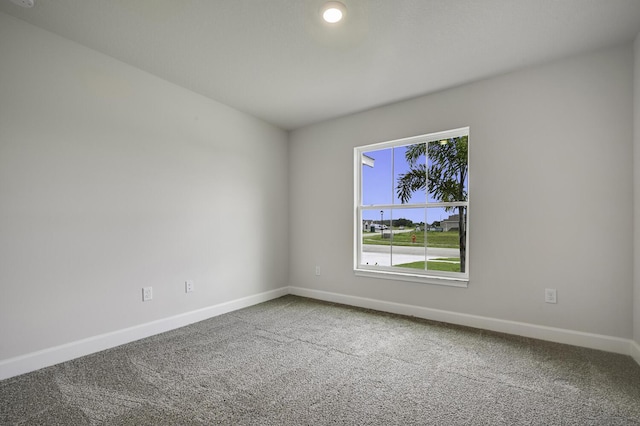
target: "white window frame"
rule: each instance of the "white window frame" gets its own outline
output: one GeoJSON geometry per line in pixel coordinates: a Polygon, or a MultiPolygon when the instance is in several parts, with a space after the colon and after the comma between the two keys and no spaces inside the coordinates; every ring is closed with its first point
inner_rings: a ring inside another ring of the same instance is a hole
{"type": "Polygon", "coordinates": [[[421,143],[425,143],[464,136],[469,136],[469,126],[456,129],[361,146],[354,148],[354,273],[359,276],[402,281],[407,281],[459,287],[467,287],[469,280],[469,249],[470,185],[471,181],[469,164],[467,164],[467,200],[460,202],[428,202],[428,196],[424,203],[391,204],[376,204],[364,206],[362,202],[362,174],[363,156],[366,152],[421,143]],[[466,246],[465,273],[460,273],[430,270],[411,270],[394,266],[363,265],[361,259],[363,234],[362,217],[363,210],[381,209],[379,210],[405,208],[451,207],[465,206],[467,219],[466,232],[466,246]]]}

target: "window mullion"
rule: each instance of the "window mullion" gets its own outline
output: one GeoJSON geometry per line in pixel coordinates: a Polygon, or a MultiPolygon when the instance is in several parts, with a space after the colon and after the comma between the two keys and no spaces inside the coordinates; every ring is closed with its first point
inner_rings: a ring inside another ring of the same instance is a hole
{"type": "MultiPolygon", "coordinates": [[[[395,152],[396,150],[394,146],[391,150],[391,204],[395,206],[394,182],[395,184],[395,152]]],[[[393,230],[392,226],[393,222],[393,211],[394,213],[393,206],[389,211],[390,222],[389,231],[390,232],[389,239],[389,257],[390,266],[393,267],[393,230]]]]}

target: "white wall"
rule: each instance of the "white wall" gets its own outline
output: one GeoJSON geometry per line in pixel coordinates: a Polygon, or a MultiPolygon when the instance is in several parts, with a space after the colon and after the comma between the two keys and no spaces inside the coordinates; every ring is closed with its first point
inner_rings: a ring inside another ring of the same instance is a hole
{"type": "Polygon", "coordinates": [[[633,215],[632,165],[633,51],[629,45],[571,58],[300,129],[290,135],[290,286],[508,320],[629,339],[632,335],[633,215]],[[466,289],[357,277],[352,272],[353,192],[353,147],[360,145],[456,128],[470,125],[470,286],[466,289]],[[558,288],[558,305],[543,303],[544,287],[558,288]],[[314,276],[314,265],[321,266],[322,276],[314,276]]]}
{"type": "Polygon", "coordinates": [[[640,33],[637,35],[634,45],[635,56],[634,77],[634,317],[634,339],[638,346],[636,356],[640,357],[640,33]]]}
{"type": "Polygon", "coordinates": [[[286,132],[237,111],[166,82],[120,62],[0,13],[0,361],[13,357],[286,286],[288,263],[288,161],[286,132]],[[154,286],[154,301],[141,302],[141,287],[154,286]],[[196,293],[184,294],[185,279],[195,280],[196,293]]]}

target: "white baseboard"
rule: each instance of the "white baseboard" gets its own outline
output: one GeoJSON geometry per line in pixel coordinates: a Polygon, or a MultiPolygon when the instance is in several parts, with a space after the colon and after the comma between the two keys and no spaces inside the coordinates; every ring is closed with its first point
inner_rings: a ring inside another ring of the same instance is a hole
{"type": "Polygon", "coordinates": [[[261,293],[166,318],[65,344],[16,357],[0,361],[0,380],[12,377],[90,354],[181,327],[213,317],[280,297],[288,294],[288,287],[282,288],[261,293]]]}
{"type": "Polygon", "coordinates": [[[200,321],[290,294],[321,300],[421,318],[545,340],[629,355],[640,365],[640,344],[628,339],[498,319],[379,300],[297,287],[284,287],[277,289],[143,324],[92,337],[12,358],[0,361],[0,380],[5,379],[87,355],[191,324],[200,321]]]}
{"type": "Polygon", "coordinates": [[[499,319],[403,304],[342,294],[296,287],[289,287],[290,294],[321,300],[393,313],[488,330],[544,340],[577,346],[584,347],[633,356],[640,365],[640,346],[628,339],[614,337],[532,324],[499,319]],[[631,348],[631,343],[635,344],[636,355],[632,355],[631,348]]]}
{"type": "Polygon", "coordinates": [[[630,355],[633,357],[636,362],[640,365],[640,346],[639,342],[631,341],[630,355]]]}

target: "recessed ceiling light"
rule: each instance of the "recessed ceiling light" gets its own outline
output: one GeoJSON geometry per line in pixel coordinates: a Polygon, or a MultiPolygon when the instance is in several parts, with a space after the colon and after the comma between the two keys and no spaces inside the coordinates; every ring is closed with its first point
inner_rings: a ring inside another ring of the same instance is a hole
{"type": "Polygon", "coordinates": [[[346,12],[346,7],[342,3],[335,1],[332,1],[325,3],[321,10],[322,16],[325,21],[332,24],[337,23],[343,19],[346,12]]]}
{"type": "Polygon", "coordinates": [[[10,0],[14,3],[20,6],[27,8],[31,8],[34,6],[35,2],[35,0],[10,0]]]}

